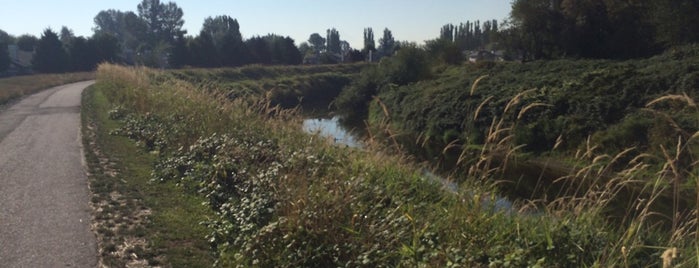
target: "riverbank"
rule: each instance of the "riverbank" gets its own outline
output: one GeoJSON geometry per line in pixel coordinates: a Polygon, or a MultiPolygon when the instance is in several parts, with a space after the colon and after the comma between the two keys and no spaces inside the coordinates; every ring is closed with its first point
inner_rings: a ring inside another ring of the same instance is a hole
{"type": "Polygon", "coordinates": [[[111,114],[120,127],[113,133],[131,138],[142,150],[155,158],[153,183],[177,183],[181,192],[199,194],[208,201],[202,209],[212,209],[217,216],[205,223],[214,254],[220,265],[292,267],[305,266],[542,266],[642,266],[663,263],[659,256],[668,249],[677,248],[682,254],[672,262],[679,265],[696,264],[696,240],[691,236],[693,227],[690,214],[671,235],[647,224],[645,207],[650,202],[638,203],[640,209],[623,225],[611,225],[603,212],[615,188],[590,191],[586,199],[560,199],[544,208],[541,216],[534,217],[483,210],[483,199],[495,198],[496,187],[491,180],[495,166],[488,149],[472,167],[471,180],[460,184],[455,194],[444,191],[441,184],[424,179],[422,168],[405,155],[388,156],[386,149],[356,150],[337,147],[302,132],[302,119],[293,111],[272,107],[264,95],[230,98],[216,93],[216,85],[202,86],[177,79],[167,72],[102,65],[99,72],[97,85],[114,105],[111,114]]]}

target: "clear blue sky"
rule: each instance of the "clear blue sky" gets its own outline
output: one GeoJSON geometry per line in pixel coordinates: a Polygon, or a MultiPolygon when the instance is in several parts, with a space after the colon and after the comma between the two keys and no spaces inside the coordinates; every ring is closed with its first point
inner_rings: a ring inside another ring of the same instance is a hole
{"type": "MultiPolygon", "coordinates": [[[[495,19],[501,21],[507,17],[510,11],[510,0],[261,0],[175,0],[184,12],[185,28],[189,35],[197,35],[205,18],[209,16],[226,15],[238,19],[244,37],[274,33],[294,37],[297,45],[306,40],[310,34],[317,32],[324,36],[327,29],[334,27],[339,31],[342,40],[347,40],[354,48],[362,48],[363,28],[370,27],[374,29],[376,42],[381,36],[384,28],[389,28],[397,40],[422,43],[423,41],[437,37],[443,24],[478,20],[495,19]]],[[[42,31],[49,27],[58,32],[63,25],[73,30],[76,35],[87,36],[92,34],[94,16],[101,10],[113,9],[136,12],[136,8],[140,0],[118,1],[83,0],[0,0],[0,29],[16,36],[27,33],[39,37],[42,31]]]]}

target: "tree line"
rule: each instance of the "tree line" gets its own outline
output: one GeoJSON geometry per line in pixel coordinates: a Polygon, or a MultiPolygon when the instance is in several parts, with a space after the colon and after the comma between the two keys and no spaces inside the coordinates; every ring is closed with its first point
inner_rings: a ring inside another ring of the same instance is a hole
{"type": "MultiPolygon", "coordinates": [[[[177,68],[185,66],[202,67],[233,67],[248,64],[284,64],[288,65],[301,64],[306,59],[308,63],[333,63],[362,61],[367,59],[367,53],[376,51],[373,45],[363,50],[352,49],[347,41],[341,40],[340,34],[335,28],[329,29],[324,37],[317,33],[311,34],[308,40],[297,46],[292,38],[275,34],[256,36],[244,39],[240,31],[240,25],[236,19],[224,15],[206,18],[198,35],[194,36],[188,35],[184,29],[183,10],[174,2],[163,3],[159,0],[142,0],[137,7],[137,12],[130,11],[106,10],[99,12],[94,18],[93,36],[87,38],[74,36],[71,30],[64,26],[59,33],[47,28],[40,38],[29,35],[25,35],[15,38],[0,30],[0,48],[6,47],[10,44],[16,45],[20,50],[34,53],[33,70],[39,72],[60,72],[92,70],[101,62],[108,62],[164,68],[177,68]]],[[[380,55],[389,55],[394,49],[394,41],[390,31],[386,28],[385,37],[379,41],[387,43],[379,46],[380,55]]],[[[0,72],[4,71],[11,64],[7,50],[0,49],[0,72]]]]}
{"type": "Polygon", "coordinates": [[[625,59],[654,55],[670,47],[699,41],[699,0],[655,0],[651,1],[609,0],[515,0],[512,4],[512,10],[506,29],[500,32],[499,41],[505,49],[520,52],[525,59],[540,59],[570,57],[590,58],[625,59]]]}
{"type": "MultiPolygon", "coordinates": [[[[20,50],[34,53],[33,70],[41,72],[91,71],[100,61],[165,68],[176,68],[185,66],[204,67],[231,67],[249,64],[268,64],[333,63],[363,61],[377,61],[383,57],[390,56],[403,46],[414,44],[397,41],[389,29],[385,29],[377,45],[372,27],[364,29],[364,44],[361,50],[350,47],[335,28],[328,29],[324,35],[312,33],[307,40],[297,46],[291,37],[273,34],[243,38],[237,20],[226,15],[206,18],[197,36],[188,35],[183,28],[183,10],[174,2],[163,3],[158,0],[142,0],[137,7],[137,12],[113,10],[100,11],[94,18],[94,34],[90,37],[77,37],[65,26],[58,33],[50,29],[45,30],[40,38],[29,35],[14,37],[0,30],[0,73],[12,64],[6,46],[14,45],[20,50]]],[[[699,41],[699,0],[622,1],[614,0],[514,0],[509,18],[502,22],[492,20],[443,25],[436,39],[427,41],[422,48],[436,58],[448,63],[458,64],[464,60],[464,51],[483,50],[501,50],[511,57],[526,60],[564,58],[592,58],[625,59],[654,55],[670,47],[699,41]]]]}

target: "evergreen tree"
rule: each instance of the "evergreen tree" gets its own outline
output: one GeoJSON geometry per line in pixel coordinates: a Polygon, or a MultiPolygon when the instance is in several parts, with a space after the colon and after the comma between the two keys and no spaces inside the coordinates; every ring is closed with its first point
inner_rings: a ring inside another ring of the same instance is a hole
{"type": "Polygon", "coordinates": [[[32,63],[34,70],[43,73],[56,73],[65,72],[68,68],[67,60],[68,60],[67,54],[62,45],[57,34],[50,29],[46,29],[38,43],[32,63]]]}
{"type": "Polygon", "coordinates": [[[94,70],[97,64],[95,46],[90,41],[83,37],[75,37],[68,47],[68,53],[70,60],[71,65],[70,67],[71,71],[89,71],[94,70]]]}

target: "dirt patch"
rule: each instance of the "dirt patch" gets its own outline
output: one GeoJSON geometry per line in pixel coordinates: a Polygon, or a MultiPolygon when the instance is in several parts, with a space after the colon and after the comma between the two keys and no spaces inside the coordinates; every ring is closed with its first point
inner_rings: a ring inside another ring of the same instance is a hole
{"type": "Polygon", "coordinates": [[[144,231],[152,211],[144,205],[142,200],[131,195],[120,193],[119,185],[127,182],[119,177],[120,173],[114,162],[100,150],[97,140],[96,127],[92,122],[85,123],[84,136],[85,152],[87,157],[93,159],[86,159],[91,194],[92,220],[91,228],[98,239],[99,267],[156,267],[165,260],[163,256],[159,256],[150,248],[144,231]]]}

